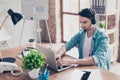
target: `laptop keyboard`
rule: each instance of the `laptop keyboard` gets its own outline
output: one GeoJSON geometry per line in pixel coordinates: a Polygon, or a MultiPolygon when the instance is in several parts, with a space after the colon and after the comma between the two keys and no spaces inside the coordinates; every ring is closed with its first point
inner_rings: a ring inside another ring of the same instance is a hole
{"type": "Polygon", "coordinates": [[[58,66],[58,69],[60,69],[68,67],[69,66],[58,66]]]}

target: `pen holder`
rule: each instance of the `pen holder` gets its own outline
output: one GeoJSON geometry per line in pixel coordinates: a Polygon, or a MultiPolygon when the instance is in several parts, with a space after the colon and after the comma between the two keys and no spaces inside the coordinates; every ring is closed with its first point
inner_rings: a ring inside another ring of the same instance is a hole
{"type": "Polygon", "coordinates": [[[39,73],[39,75],[38,80],[49,80],[49,73],[51,72],[47,71],[46,73],[39,73]]]}

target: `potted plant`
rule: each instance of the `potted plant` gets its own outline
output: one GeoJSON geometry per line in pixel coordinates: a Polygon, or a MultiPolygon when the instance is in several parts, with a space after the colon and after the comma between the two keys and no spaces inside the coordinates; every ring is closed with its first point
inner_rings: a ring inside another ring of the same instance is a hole
{"type": "Polygon", "coordinates": [[[44,54],[40,53],[37,49],[30,49],[29,52],[29,54],[23,58],[23,66],[28,72],[28,73],[31,78],[38,78],[38,73],[40,69],[44,66],[46,62],[46,58],[44,54]],[[36,74],[36,75],[35,76],[35,74],[36,74]]]}

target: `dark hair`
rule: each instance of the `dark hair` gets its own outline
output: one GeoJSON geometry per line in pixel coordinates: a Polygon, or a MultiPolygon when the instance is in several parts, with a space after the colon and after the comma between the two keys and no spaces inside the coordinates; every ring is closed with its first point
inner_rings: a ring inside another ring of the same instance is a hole
{"type": "Polygon", "coordinates": [[[96,24],[95,15],[96,14],[95,10],[94,10],[90,8],[86,8],[84,9],[78,13],[80,16],[89,18],[90,19],[92,24],[96,24]]]}

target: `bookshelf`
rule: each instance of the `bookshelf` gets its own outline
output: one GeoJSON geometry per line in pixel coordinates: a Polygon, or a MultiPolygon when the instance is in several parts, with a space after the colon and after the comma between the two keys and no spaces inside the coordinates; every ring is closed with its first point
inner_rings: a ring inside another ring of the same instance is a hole
{"type": "Polygon", "coordinates": [[[97,23],[98,27],[102,27],[100,25],[101,22],[104,22],[105,25],[103,29],[105,30],[109,37],[110,41],[109,44],[110,42],[110,47],[112,51],[113,55],[112,53],[112,57],[111,61],[116,61],[118,55],[118,51],[119,41],[118,42],[119,34],[119,9],[118,4],[119,6],[119,0],[101,0],[103,1],[99,0],[95,0],[99,3],[95,4],[97,3],[93,2],[94,0],[92,2],[92,8],[96,10],[97,15],[96,17],[98,22],[97,23]]]}

